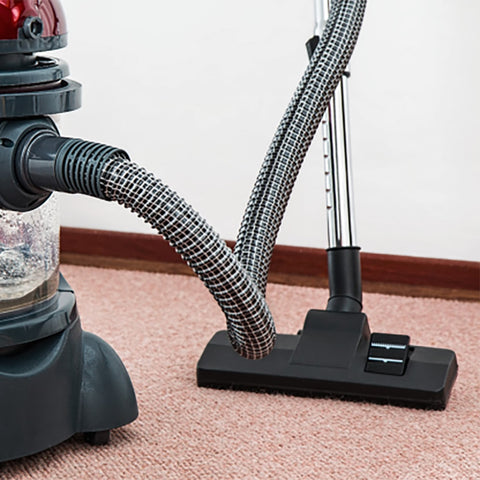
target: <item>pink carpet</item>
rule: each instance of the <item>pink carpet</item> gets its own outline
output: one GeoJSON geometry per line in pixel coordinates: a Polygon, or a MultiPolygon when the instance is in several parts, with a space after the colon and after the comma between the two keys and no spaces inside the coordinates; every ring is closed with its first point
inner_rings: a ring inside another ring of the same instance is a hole
{"type": "MultiPolygon", "coordinates": [[[[63,273],[76,291],[84,329],[100,335],[116,349],[129,371],[137,393],[140,415],[134,423],[113,432],[111,443],[104,447],[90,447],[76,437],[59,446],[28,458],[0,465],[0,479],[289,479],[403,479],[480,479],[480,304],[369,294],[365,295],[365,307],[373,330],[411,334],[412,343],[450,348],[457,352],[460,368],[458,377],[447,411],[439,412],[331,400],[200,389],[195,385],[195,367],[205,345],[216,330],[224,328],[224,317],[199,280],[190,277],[67,266],[63,266],[63,273]]],[[[268,299],[280,333],[294,333],[301,327],[308,308],[324,308],[328,292],[319,289],[269,285],[268,299]]]]}

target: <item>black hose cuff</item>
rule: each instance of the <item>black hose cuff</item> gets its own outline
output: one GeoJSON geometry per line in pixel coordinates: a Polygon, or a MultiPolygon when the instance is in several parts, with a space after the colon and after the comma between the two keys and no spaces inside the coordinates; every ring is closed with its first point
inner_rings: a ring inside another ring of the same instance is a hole
{"type": "Polygon", "coordinates": [[[122,150],[105,145],[79,139],[65,138],[43,133],[30,137],[30,141],[22,151],[22,157],[19,162],[22,166],[22,180],[26,181],[30,190],[59,191],[70,193],[81,193],[102,199],[106,199],[100,184],[100,175],[106,162],[115,159],[128,159],[128,155],[122,150]]]}
{"type": "Polygon", "coordinates": [[[18,211],[27,211],[35,209],[47,200],[53,190],[71,193],[82,193],[106,200],[100,183],[100,175],[106,163],[116,159],[129,160],[127,153],[117,148],[78,139],[60,137],[54,124],[49,118],[39,118],[35,119],[7,121],[0,123],[0,208],[18,211]]]}
{"type": "Polygon", "coordinates": [[[80,139],[63,139],[64,141],[57,154],[55,160],[55,175],[63,191],[71,193],[80,193],[107,200],[100,183],[100,178],[102,170],[107,162],[118,159],[129,160],[128,154],[125,151],[109,146],[92,142],[88,142],[80,139]]]}

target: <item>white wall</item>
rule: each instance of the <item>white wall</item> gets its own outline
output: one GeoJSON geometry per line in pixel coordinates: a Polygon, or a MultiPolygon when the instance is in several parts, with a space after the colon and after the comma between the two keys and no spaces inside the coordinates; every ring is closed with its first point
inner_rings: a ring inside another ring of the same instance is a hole
{"type": "MultiPolygon", "coordinates": [[[[313,0],[215,0],[153,1],[105,0],[87,3],[76,0],[63,0],[70,31],[70,47],[55,54],[69,61],[73,78],[83,83],[84,107],[79,111],[62,116],[61,133],[116,145],[128,150],[132,158],[152,171],[182,194],[226,239],[234,239],[256,174],[276,127],[307,62],[304,43],[313,30],[313,0]]],[[[356,207],[359,243],[368,252],[474,260],[480,260],[478,207],[480,111],[480,42],[478,34],[479,2],[468,0],[370,0],[364,26],[352,63],[350,97],[356,207]]],[[[307,158],[296,187],[278,241],[283,244],[326,247],[326,223],[321,148],[317,141],[307,158]]],[[[64,196],[62,225],[139,232],[152,232],[148,226],[121,207],[92,199],[64,196]]]]}

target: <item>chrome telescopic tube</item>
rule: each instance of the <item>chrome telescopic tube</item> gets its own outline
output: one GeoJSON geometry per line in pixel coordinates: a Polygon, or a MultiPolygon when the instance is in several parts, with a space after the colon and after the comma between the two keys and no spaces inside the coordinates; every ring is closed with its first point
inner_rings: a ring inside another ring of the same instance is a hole
{"type": "Polygon", "coordinates": [[[314,35],[320,37],[322,34],[325,27],[326,22],[329,10],[329,0],[314,0],[315,20],[314,31],[314,35]]]}
{"type": "MultiPolygon", "coordinates": [[[[327,215],[328,239],[329,248],[347,247],[356,246],[356,234],[353,198],[353,189],[350,140],[348,93],[348,81],[349,73],[345,72],[339,85],[322,120],[323,152],[325,162],[325,180],[327,215]]],[[[314,34],[320,36],[326,23],[328,15],[330,0],[314,0],[315,12],[315,21],[314,34]]]]}

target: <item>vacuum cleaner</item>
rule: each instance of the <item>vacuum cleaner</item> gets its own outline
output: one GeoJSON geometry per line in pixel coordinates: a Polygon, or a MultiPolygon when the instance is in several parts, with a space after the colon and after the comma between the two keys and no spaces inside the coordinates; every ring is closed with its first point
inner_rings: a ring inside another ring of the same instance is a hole
{"type": "Polygon", "coordinates": [[[39,53],[64,47],[67,42],[65,18],[59,0],[12,0],[0,3],[0,393],[0,461],[23,457],[55,445],[80,432],[93,444],[107,443],[110,430],[134,421],[138,413],[133,387],[123,364],[112,348],[99,338],[82,330],[73,292],[58,270],[58,224],[52,192],[80,193],[121,204],[144,219],[172,245],[207,287],[226,316],[227,330],[216,333],[198,362],[197,375],[199,386],[285,391],[305,395],[331,395],[432,408],[445,408],[457,373],[456,357],[453,351],[409,345],[409,336],[370,333],[367,318],[362,312],[360,257],[354,236],[346,98],[347,67],[363,21],[366,0],[333,0],[326,21],[318,19],[316,35],[308,42],[309,64],[277,130],[254,187],[233,252],[191,205],[163,182],[132,161],[123,149],[60,135],[51,115],[79,109],[81,86],[70,78],[66,62],[39,53]],[[311,310],[299,335],[277,335],[272,315],[265,301],[266,282],[275,240],[297,176],[308,149],[321,122],[325,141],[325,149],[330,247],[328,251],[330,296],[326,310],[311,310]]]}
{"type": "MultiPolygon", "coordinates": [[[[279,392],[301,395],[338,397],[423,408],[445,409],[458,370],[455,352],[451,350],[413,346],[408,335],[381,333],[371,333],[366,315],[362,311],[362,294],[360,250],[356,242],[348,106],[348,80],[350,73],[348,68],[343,71],[338,87],[332,97],[322,121],[328,237],[327,257],[330,296],[325,310],[312,310],[307,313],[303,328],[298,334],[278,335],[276,344],[269,356],[255,362],[235,355],[229,344],[227,332],[223,331],[216,333],[205,349],[197,367],[198,386],[279,392]]],[[[306,44],[308,54],[312,63],[329,26],[326,19],[334,15],[339,2],[327,0],[315,0],[315,24],[314,35],[306,44]]],[[[259,215],[254,191],[244,219],[243,229],[236,247],[245,263],[255,265],[260,259],[252,253],[259,231],[248,232],[249,218],[259,215]]],[[[261,289],[265,291],[267,272],[265,267],[260,280],[261,289]]]]}

